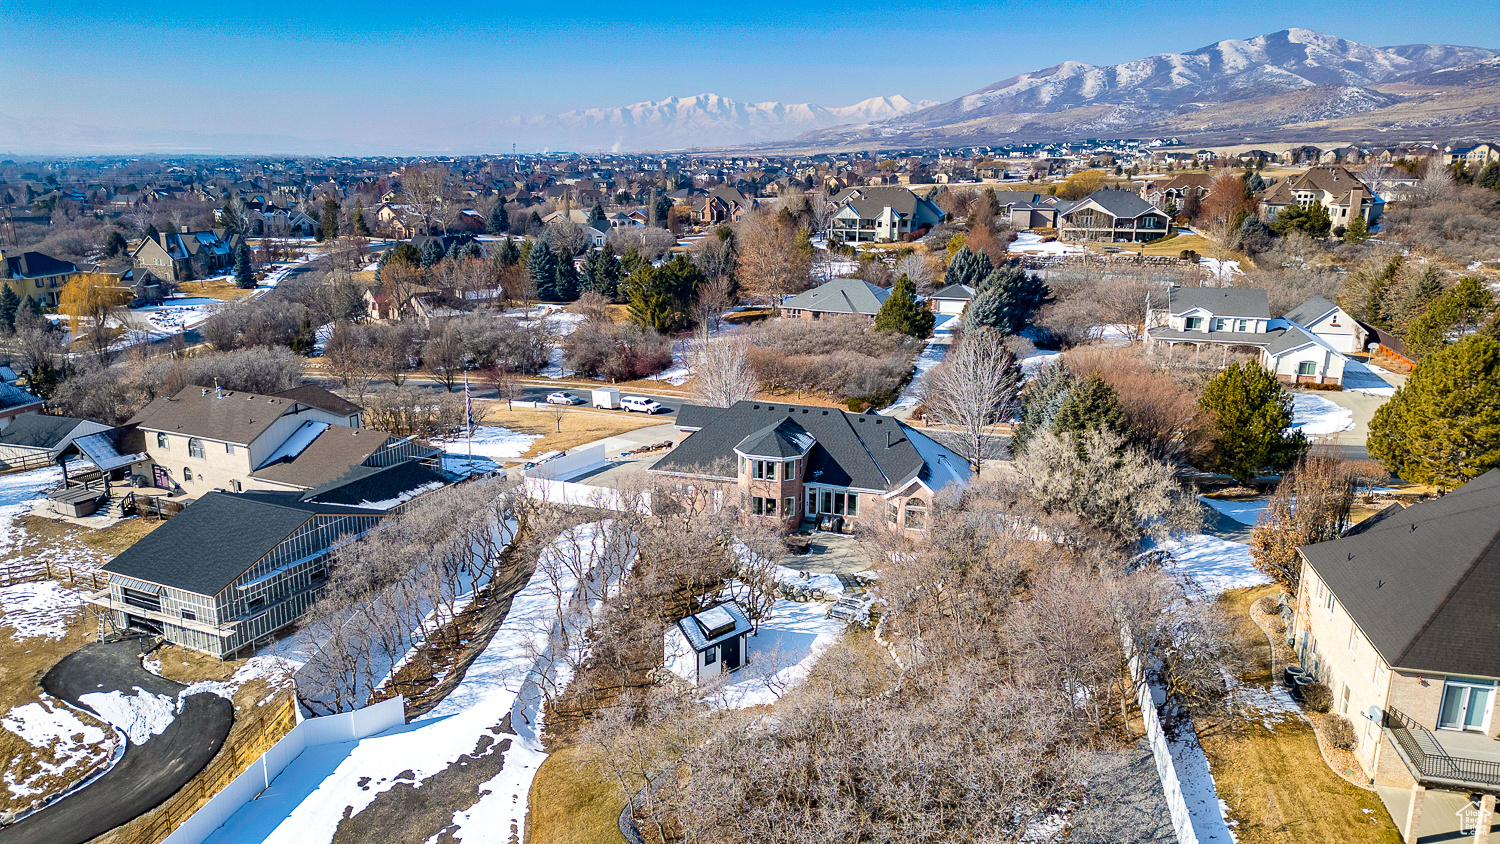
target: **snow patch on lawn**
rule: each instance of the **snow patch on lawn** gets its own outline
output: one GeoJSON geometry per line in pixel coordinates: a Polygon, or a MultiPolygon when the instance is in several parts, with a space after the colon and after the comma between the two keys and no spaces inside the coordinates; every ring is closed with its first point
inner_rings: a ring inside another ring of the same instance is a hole
{"type": "Polygon", "coordinates": [[[1260,498],[1249,500],[1228,500],[1199,496],[1200,501],[1222,514],[1242,524],[1249,525],[1256,524],[1261,514],[1269,503],[1269,498],[1260,498]]]}
{"type": "Polygon", "coordinates": [[[1294,393],[1292,397],[1293,409],[1291,429],[1301,429],[1303,434],[1309,437],[1328,435],[1352,429],[1354,425],[1353,413],[1324,397],[1308,393],[1294,393]]]}
{"type": "Polygon", "coordinates": [[[1042,236],[1033,232],[1022,232],[1017,235],[1016,240],[1009,245],[1008,251],[1014,253],[1021,253],[1047,255],[1082,254],[1086,252],[1083,247],[1058,241],[1042,242],[1042,236]]]}
{"type": "Polygon", "coordinates": [[[178,709],[176,701],[169,697],[148,692],[135,686],[135,694],[129,694],[123,691],[97,692],[80,695],[79,700],[102,718],[122,731],[133,744],[139,745],[164,731],[174,720],[178,709]]]}
{"type": "Polygon", "coordinates": [[[62,623],[85,603],[80,593],[52,580],[39,580],[0,587],[0,625],[11,628],[15,639],[37,638],[60,639],[67,633],[62,623]]]}
{"type": "Polygon", "coordinates": [[[461,459],[471,457],[484,458],[497,463],[516,459],[526,452],[540,435],[520,433],[500,426],[480,426],[475,427],[473,436],[461,435],[446,439],[444,443],[448,456],[461,459]]]}
{"type": "MultiPolygon", "coordinates": [[[[744,708],[775,703],[780,697],[806,679],[821,653],[838,638],[846,625],[841,621],[827,617],[829,604],[821,601],[798,602],[782,599],[773,602],[770,617],[761,620],[758,631],[748,639],[749,665],[729,677],[724,686],[716,692],[724,708],[744,708]]],[[[823,583],[811,584],[827,590],[835,601],[839,595],[823,583]]],[[[799,578],[790,582],[804,583],[799,578]]]]}
{"type": "Polygon", "coordinates": [[[887,414],[896,410],[916,407],[920,400],[923,378],[941,362],[949,347],[949,342],[940,342],[935,338],[930,340],[915,360],[915,373],[894,403],[883,411],[887,414]]]}
{"type": "Polygon", "coordinates": [[[63,476],[61,467],[50,467],[0,477],[0,553],[8,551],[20,533],[14,519],[29,512],[34,503],[45,499],[44,492],[62,484],[63,476]]]}
{"type": "Polygon", "coordinates": [[[78,776],[112,757],[115,747],[113,735],[101,727],[86,723],[64,703],[48,699],[15,707],[0,722],[0,727],[16,735],[33,747],[50,752],[51,761],[36,759],[37,771],[19,781],[15,770],[5,771],[4,779],[7,790],[15,797],[28,797],[44,793],[50,786],[48,781],[71,778],[67,772],[78,768],[78,776]]]}
{"type": "Polygon", "coordinates": [[[297,665],[291,661],[280,657],[259,655],[249,658],[227,681],[203,681],[190,685],[178,694],[179,710],[183,700],[190,695],[205,693],[214,694],[232,701],[236,692],[244,685],[256,679],[265,679],[274,686],[288,686],[297,665]]]}
{"type": "Polygon", "coordinates": [[[1172,562],[1167,565],[1167,571],[1183,576],[1210,597],[1215,597],[1225,591],[1270,583],[1270,579],[1254,567],[1248,545],[1227,540],[1205,534],[1196,534],[1160,541],[1155,547],[1171,554],[1172,562]]]}

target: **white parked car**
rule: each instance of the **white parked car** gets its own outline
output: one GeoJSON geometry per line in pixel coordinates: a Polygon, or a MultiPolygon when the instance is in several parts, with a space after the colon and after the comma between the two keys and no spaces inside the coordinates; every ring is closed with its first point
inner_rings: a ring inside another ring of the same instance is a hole
{"type": "Polygon", "coordinates": [[[648,414],[654,414],[663,410],[663,406],[654,400],[644,397],[628,396],[621,399],[620,404],[621,408],[628,412],[644,412],[648,414]]]}
{"type": "Polygon", "coordinates": [[[577,405],[585,403],[583,399],[566,392],[559,391],[549,394],[546,399],[547,403],[553,405],[577,405]]]}

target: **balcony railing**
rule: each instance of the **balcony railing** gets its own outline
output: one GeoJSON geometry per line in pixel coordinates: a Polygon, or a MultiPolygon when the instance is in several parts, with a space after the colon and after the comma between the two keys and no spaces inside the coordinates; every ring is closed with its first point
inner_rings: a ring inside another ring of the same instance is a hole
{"type": "Polygon", "coordinates": [[[1490,787],[1500,787],[1500,761],[1452,756],[1431,731],[1392,707],[1385,712],[1384,726],[1389,731],[1408,766],[1419,779],[1429,779],[1490,787]]]}

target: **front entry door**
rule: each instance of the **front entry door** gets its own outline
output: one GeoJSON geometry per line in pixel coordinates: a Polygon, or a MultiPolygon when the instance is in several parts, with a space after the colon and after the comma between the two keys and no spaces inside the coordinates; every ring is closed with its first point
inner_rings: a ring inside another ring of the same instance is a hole
{"type": "Polygon", "coordinates": [[[722,668],[725,672],[735,670],[740,667],[741,656],[740,651],[740,640],[738,636],[723,642],[721,646],[722,668]]]}

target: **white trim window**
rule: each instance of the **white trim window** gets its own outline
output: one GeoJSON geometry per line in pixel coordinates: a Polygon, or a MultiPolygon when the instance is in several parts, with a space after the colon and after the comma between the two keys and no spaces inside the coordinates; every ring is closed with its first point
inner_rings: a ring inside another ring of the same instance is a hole
{"type": "Polygon", "coordinates": [[[1462,731],[1487,731],[1494,702],[1496,689],[1496,681],[1449,677],[1445,680],[1437,725],[1439,729],[1462,731]]]}

